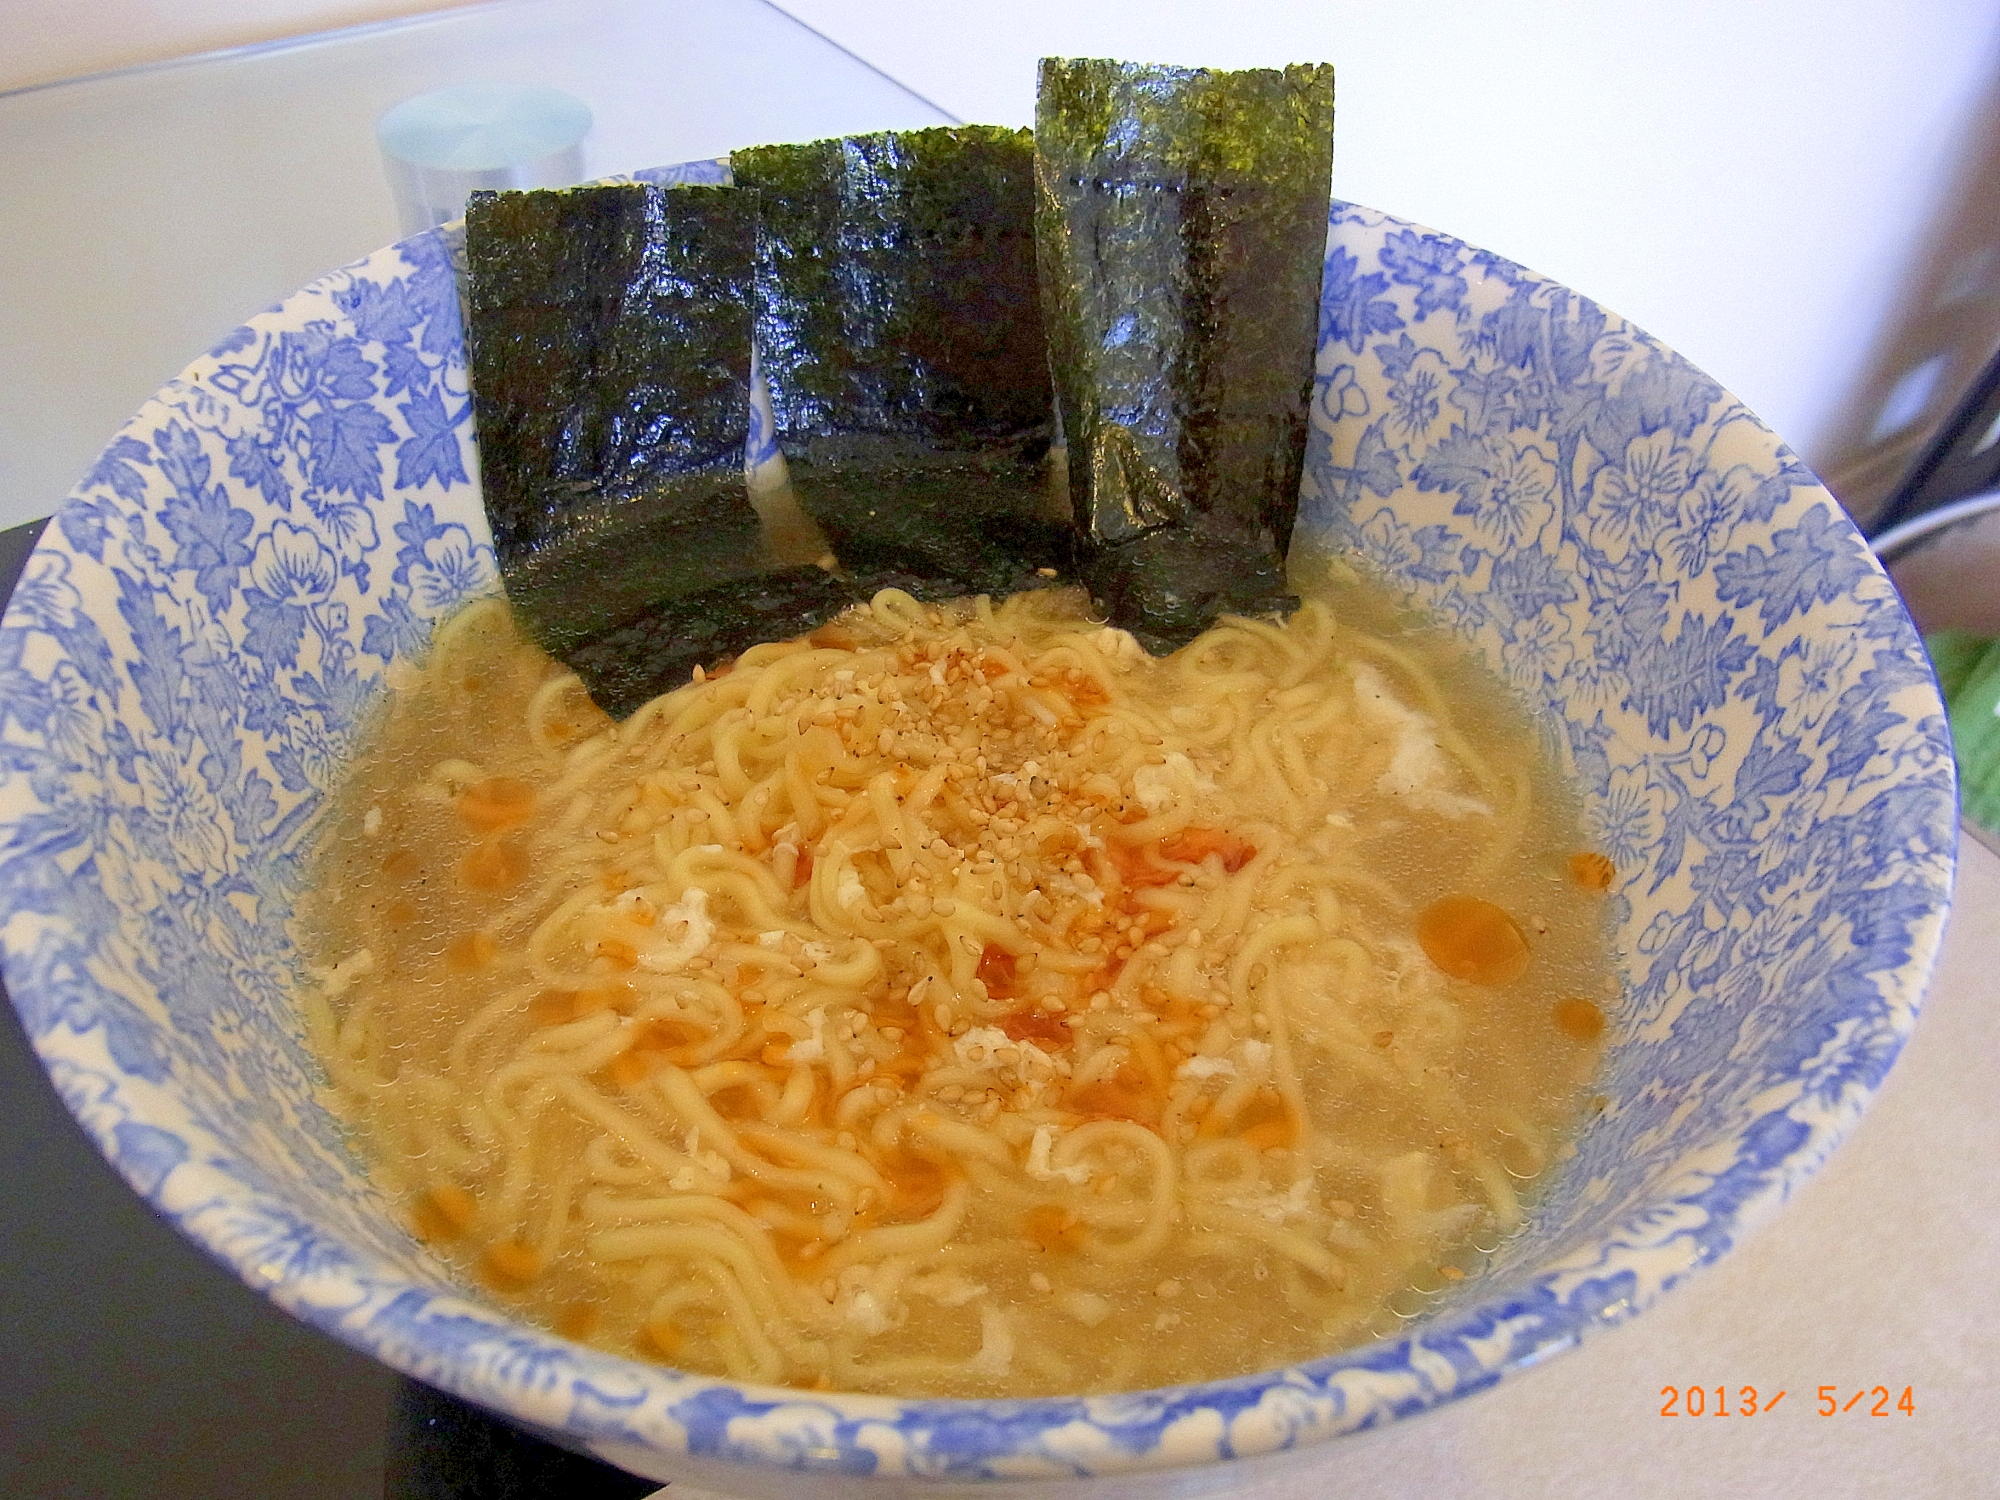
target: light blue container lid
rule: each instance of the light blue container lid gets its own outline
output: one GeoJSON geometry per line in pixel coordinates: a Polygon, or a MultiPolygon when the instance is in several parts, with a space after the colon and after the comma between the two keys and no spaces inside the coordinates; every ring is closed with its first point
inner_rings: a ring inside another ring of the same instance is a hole
{"type": "Polygon", "coordinates": [[[574,96],[546,86],[473,82],[432,91],[404,100],[381,115],[376,135],[406,235],[461,216],[468,193],[481,188],[559,187],[582,179],[581,144],[594,123],[590,109],[574,96]]]}
{"type": "Polygon", "coordinates": [[[376,129],[380,146],[416,167],[465,171],[487,171],[516,166],[578,146],[593,125],[592,111],[574,96],[549,87],[486,83],[469,83],[428,92],[403,101],[383,114],[376,129]]]}

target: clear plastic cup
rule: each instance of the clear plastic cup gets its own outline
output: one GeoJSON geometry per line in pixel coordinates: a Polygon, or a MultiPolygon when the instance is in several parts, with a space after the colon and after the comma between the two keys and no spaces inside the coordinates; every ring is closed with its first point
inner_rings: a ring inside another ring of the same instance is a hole
{"type": "Polygon", "coordinates": [[[377,137],[405,236],[461,217],[468,197],[474,190],[569,186],[583,180],[582,143],[594,123],[590,109],[575,97],[550,87],[470,82],[407,98],[384,113],[377,123],[377,137]]]}

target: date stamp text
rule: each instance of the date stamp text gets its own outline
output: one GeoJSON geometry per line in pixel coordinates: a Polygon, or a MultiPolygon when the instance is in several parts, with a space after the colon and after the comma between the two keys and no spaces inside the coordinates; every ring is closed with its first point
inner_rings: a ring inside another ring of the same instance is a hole
{"type": "MultiPolygon", "coordinates": [[[[1785,1401],[1789,1390],[1765,1388],[1747,1384],[1733,1387],[1726,1385],[1666,1385],[1660,1389],[1661,1417],[1745,1417],[1766,1415],[1778,1410],[1785,1401]]],[[[1786,1411],[1813,1411],[1822,1418],[1849,1415],[1874,1417],[1915,1416],[1917,1408],[1914,1386],[1852,1386],[1824,1384],[1817,1386],[1814,1400],[1808,1404],[1795,1398],[1786,1411]]]]}

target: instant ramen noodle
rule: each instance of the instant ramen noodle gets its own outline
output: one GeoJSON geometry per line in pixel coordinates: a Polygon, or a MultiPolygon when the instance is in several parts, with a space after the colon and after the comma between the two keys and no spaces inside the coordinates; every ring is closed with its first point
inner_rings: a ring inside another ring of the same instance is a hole
{"type": "Polygon", "coordinates": [[[803,639],[758,645],[615,724],[489,600],[445,625],[423,670],[400,684],[328,821],[305,937],[321,976],[308,1003],[312,1034],[364,1148],[419,1234],[524,1318],[613,1351],[756,1382],[917,1395],[1012,1396],[1141,1388],[1268,1369],[1392,1330],[1520,1224],[1534,1183],[1562,1153],[1599,1057],[1611,984],[1601,900],[1614,872],[1579,840],[1577,809],[1525,718],[1449,639],[1352,590],[1314,595],[1286,622],[1227,618],[1164,660],[1085,614],[1080,590],[931,606],[890,590],[803,639]]]}

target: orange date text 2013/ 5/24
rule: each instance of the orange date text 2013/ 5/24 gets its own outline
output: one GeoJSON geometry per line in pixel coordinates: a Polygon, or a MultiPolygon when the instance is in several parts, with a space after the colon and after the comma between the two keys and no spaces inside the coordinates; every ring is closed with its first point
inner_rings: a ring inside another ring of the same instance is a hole
{"type": "MultiPolygon", "coordinates": [[[[1784,1389],[1763,1393],[1755,1386],[1666,1386],[1660,1389],[1662,1404],[1658,1413],[1663,1417],[1744,1416],[1762,1415],[1777,1409],[1787,1393],[1784,1389]]],[[[1906,1385],[1900,1392],[1883,1385],[1850,1388],[1829,1384],[1817,1387],[1816,1414],[1825,1417],[1847,1414],[1883,1417],[1895,1415],[1915,1416],[1916,1409],[1914,1387],[1906,1385]]]]}

